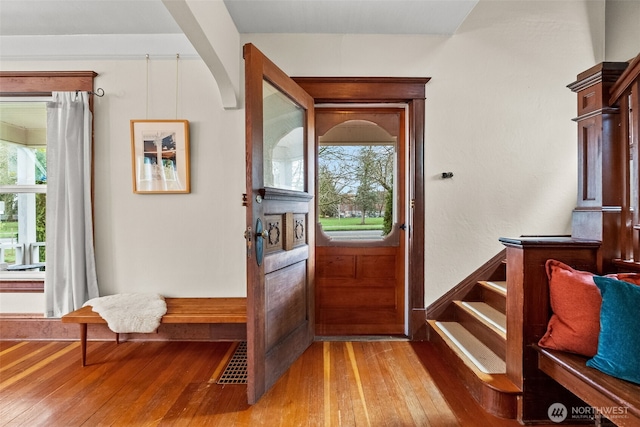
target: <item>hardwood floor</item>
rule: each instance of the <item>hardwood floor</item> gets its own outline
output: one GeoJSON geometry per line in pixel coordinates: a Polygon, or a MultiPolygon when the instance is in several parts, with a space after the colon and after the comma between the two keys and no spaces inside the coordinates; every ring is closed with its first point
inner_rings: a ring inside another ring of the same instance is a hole
{"type": "Polygon", "coordinates": [[[315,342],[279,381],[255,406],[246,404],[246,385],[217,385],[216,379],[228,356],[230,343],[196,342],[127,342],[117,345],[112,342],[88,342],[88,367],[80,367],[79,342],[0,342],[0,426],[162,426],[166,425],[219,426],[519,426],[516,421],[498,419],[483,412],[464,389],[447,371],[430,343],[413,343],[402,341],[315,342]]]}

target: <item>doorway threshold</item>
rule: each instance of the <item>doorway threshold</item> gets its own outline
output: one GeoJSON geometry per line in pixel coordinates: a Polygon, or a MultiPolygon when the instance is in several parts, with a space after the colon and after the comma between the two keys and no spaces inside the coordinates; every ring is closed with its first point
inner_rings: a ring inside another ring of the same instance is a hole
{"type": "Polygon", "coordinates": [[[347,336],[315,336],[314,341],[319,341],[352,342],[384,341],[409,341],[409,337],[402,335],[349,335],[347,336]]]}

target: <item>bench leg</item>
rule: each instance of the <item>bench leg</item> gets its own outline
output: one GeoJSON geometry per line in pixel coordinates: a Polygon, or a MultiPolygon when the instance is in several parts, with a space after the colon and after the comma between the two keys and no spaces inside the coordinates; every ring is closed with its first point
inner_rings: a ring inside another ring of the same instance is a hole
{"type": "Polygon", "coordinates": [[[80,329],[80,334],[81,356],[81,363],[83,367],[86,366],[86,355],[87,333],[87,324],[85,323],[81,323],[80,325],[79,323],[80,329]]]}

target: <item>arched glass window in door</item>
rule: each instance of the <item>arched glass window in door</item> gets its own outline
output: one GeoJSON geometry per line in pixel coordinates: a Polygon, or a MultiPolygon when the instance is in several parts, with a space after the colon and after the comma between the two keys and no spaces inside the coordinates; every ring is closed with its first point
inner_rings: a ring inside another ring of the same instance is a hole
{"type": "Polygon", "coordinates": [[[397,223],[396,180],[398,160],[398,138],[393,136],[382,127],[372,121],[357,119],[343,121],[318,137],[318,219],[322,232],[333,241],[345,241],[382,240],[392,232],[393,224],[397,223]]]}

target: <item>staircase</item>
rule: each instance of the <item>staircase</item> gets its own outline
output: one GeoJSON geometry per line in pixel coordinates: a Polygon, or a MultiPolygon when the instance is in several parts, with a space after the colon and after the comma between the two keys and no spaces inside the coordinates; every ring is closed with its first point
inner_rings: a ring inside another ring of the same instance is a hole
{"type": "Polygon", "coordinates": [[[516,418],[518,397],[523,393],[506,375],[506,293],[506,266],[504,253],[501,253],[442,298],[434,305],[428,320],[429,332],[429,340],[434,343],[444,360],[450,361],[450,365],[479,404],[489,413],[504,418],[516,418]]]}

